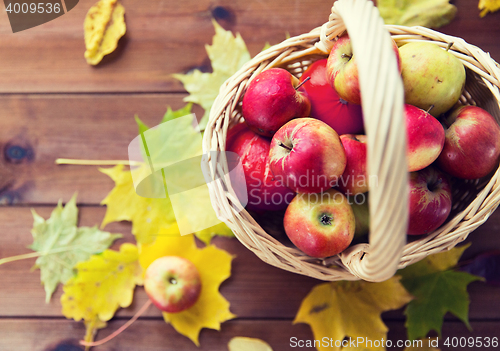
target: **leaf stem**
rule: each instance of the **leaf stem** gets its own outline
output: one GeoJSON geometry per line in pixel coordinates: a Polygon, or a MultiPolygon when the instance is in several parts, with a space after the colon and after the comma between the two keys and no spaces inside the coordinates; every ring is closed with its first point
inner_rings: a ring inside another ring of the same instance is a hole
{"type": "Polygon", "coordinates": [[[97,160],[75,159],[71,159],[59,158],[55,160],[55,164],[62,165],[84,165],[95,166],[118,165],[122,165],[133,166],[142,164],[143,163],[138,161],[118,160],[97,160]]]}
{"type": "Polygon", "coordinates": [[[92,347],[101,345],[111,340],[122,332],[126,329],[142,315],[148,308],[151,304],[153,302],[149,299],[134,316],[121,327],[107,337],[98,341],[90,342],[89,342],[82,340],[80,341],[80,345],[82,345],[88,347],[92,347]]]}
{"type": "Polygon", "coordinates": [[[68,246],[66,247],[62,247],[45,251],[37,252],[37,251],[30,253],[13,256],[0,259],[0,265],[20,260],[39,257],[48,255],[52,254],[65,252],[73,250],[80,250],[85,251],[85,249],[80,246],[68,246]]]}

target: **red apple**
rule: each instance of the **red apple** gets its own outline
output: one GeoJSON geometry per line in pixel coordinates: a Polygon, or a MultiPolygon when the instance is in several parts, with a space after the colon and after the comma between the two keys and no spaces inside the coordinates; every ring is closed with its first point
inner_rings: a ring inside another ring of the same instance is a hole
{"type": "Polygon", "coordinates": [[[310,116],[324,122],[334,129],[339,135],[346,134],[358,134],[362,133],[364,129],[362,109],[360,105],[347,102],[346,100],[341,99],[335,90],[326,79],[326,69],[327,59],[322,59],[313,63],[303,74],[300,79],[301,82],[310,77],[310,79],[302,86],[307,93],[311,104],[311,109],[310,116]]]}
{"type": "Polygon", "coordinates": [[[325,123],[313,118],[299,118],[291,121],[284,125],[274,136],[271,142],[270,153],[270,165],[272,173],[291,189],[297,192],[314,193],[323,191],[335,185],[344,171],[346,164],[346,158],[343,146],[337,133],[325,123]]]}
{"type": "Polygon", "coordinates": [[[346,167],[338,183],[338,185],[341,191],[348,196],[367,192],[369,189],[369,181],[366,169],[366,156],[367,152],[366,145],[367,139],[365,135],[360,135],[346,134],[340,136],[340,139],[344,148],[346,156],[346,167]]]}
{"type": "Polygon", "coordinates": [[[198,270],[192,262],[182,257],[174,256],[164,256],[154,261],[147,269],[145,273],[144,286],[146,293],[156,307],[165,312],[172,313],[177,313],[185,310],[193,306],[200,296],[202,285],[198,270]]]}
{"type": "Polygon", "coordinates": [[[410,190],[409,197],[409,214],[408,235],[418,235],[427,234],[439,228],[445,221],[450,214],[452,202],[451,185],[446,175],[442,172],[431,166],[417,172],[410,173],[410,178],[409,185],[410,190]]]}
{"type": "MultiPolygon", "coordinates": [[[[345,100],[352,103],[359,104],[361,103],[361,97],[358,76],[358,69],[352,48],[349,36],[346,34],[339,38],[334,43],[328,58],[327,67],[327,79],[333,88],[334,87],[340,97],[345,100]]],[[[399,54],[399,50],[393,39],[392,41],[393,49],[395,53],[399,70],[401,71],[401,66],[399,54]]]]}
{"type": "Polygon", "coordinates": [[[250,210],[278,210],[285,209],[288,204],[293,198],[295,193],[278,180],[274,178],[269,166],[269,160],[270,140],[252,132],[245,123],[241,123],[229,130],[227,140],[226,150],[236,153],[239,157],[242,165],[245,179],[232,179],[233,186],[237,195],[241,198],[244,198],[237,191],[245,187],[238,186],[239,182],[245,183],[247,192],[248,202],[246,208],[250,210]]]}
{"type": "Polygon", "coordinates": [[[430,114],[423,110],[414,106],[406,104],[405,109],[407,136],[407,149],[408,171],[411,172],[417,171],[425,168],[434,162],[438,157],[442,151],[445,140],[445,132],[440,122],[430,114]]]}
{"type": "Polygon", "coordinates": [[[500,151],[500,127],[491,114],[483,109],[476,106],[462,106],[454,111],[444,122],[445,126],[449,126],[446,131],[446,137],[443,149],[437,161],[439,167],[447,173],[455,177],[466,179],[475,179],[483,177],[487,175],[497,167],[499,161],[500,151]]]}
{"type": "Polygon", "coordinates": [[[293,118],[308,116],[310,112],[310,103],[306,93],[302,88],[296,89],[299,84],[299,80],[286,70],[279,68],[272,68],[259,73],[257,76],[249,85],[244,95],[242,102],[242,112],[246,122],[251,129],[258,134],[271,138],[280,127],[293,118]]]}
{"type": "Polygon", "coordinates": [[[299,193],[292,201],[285,212],[284,221],[285,232],[294,245],[306,254],[312,257],[321,258],[332,256],[341,252],[349,246],[354,236],[355,226],[355,220],[353,212],[344,195],[340,192],[333,189],[327,191],[319,194],[311,194],[299,193]]]}

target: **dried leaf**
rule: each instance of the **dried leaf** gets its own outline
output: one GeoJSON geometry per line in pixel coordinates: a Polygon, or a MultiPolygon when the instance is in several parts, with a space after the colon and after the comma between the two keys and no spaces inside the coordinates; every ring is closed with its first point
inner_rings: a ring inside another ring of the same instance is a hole
{"type": "Polygon", "coordinates": [[[47,303],[50,299],[52,294],[59,283],[64,283],[74,276],[74,266],[79,262],[87,260],[91,255],[102,252],[110,246],[114,240],[122,236],[101,231],[94,227],[77,227],[78,215],[78,210],[76,206],[76,193],[63,208],[61,200],[46,221],[33,210],[34,223],[32,231],[33,243],[28,247],[42,255],[36,259],[35,267],[41,270],[41,280],[44,285],[47,303]]]}
{"type": "Polygon", "coordinates": [[[409,26],[422,26],[432,28],[437,28],[445,25],[453,20],[457,12],[457,8],[453,5],[449,3],[449,0],[377,0],[377,6],[381,16],[384,20],[386,24],[402,25],[409,26]]]}
{"type": "Polygon", "coordinates": [[[133,293],[136,285],[142,285],[142,270],[138,260],[138,250],[136,246],[129,243],[121,244],[120,251],[106,250],[101,255],[94,255],[89,260],[76,264],[77,275],[66,282],[63,288],[64,293],[61,297],[62,312],[65,317],[77,321],[84,320],[87,328],[86,341],[91,341],[96,330],[105,326],[104,322],[110,320],[119,307],[124,308],[130,306],[133,298],[133,293]]]}
{"type": "Polygon", "coordinates": [[[273,351],[269,344],[268,344],[262,340],[254,338],[242,337],[233,337],[228,344],[229,351],[273,351]]]}
{"type": "Polygon", "coordinates": [[[179,80],[183,83],[184,87],[190,94],[183,101],[199,104],[206,111],[199,124],[200,130],[204,130],[207,123],[210,110],[222,84],[229,78],[248,61],[250,60],[250,55],[243,40],[239,34],[234,35],[229,31],[224,30],[216,21],[213,21],[215,32],[212,45],[206,45],[206,50],[211,62],[213,73],[203,73],[197,69],[188,74],[174,74],[173,77],[179,80]]]}
{"type": "Polygon", "coordinates": [[[156,259],[165,256],[179,256],[188,259],[198,268],[202,283],[202,290],[198,301],[190,308],[179,313],[163,313],[164,320],[169,323],[180,333],[186,336],[199,346],[198,336],[202,328],[220,330],[221,323],[235,317],[229,310],[230,303],[219,293],[219,287],[221,283],[230,277],[231,264],[232,256],[226,252],[211,245],[201,249],[197,248],[193,235],[180,236],[177,226],[173,225],[168,230],[164,231],[164,235],[158,237],[154,243],[140,245],[140,262],[144,270],[156,259]]]}
{"type": "MultiPolygon", "coordinates": [[[[336,341],[342,341],[346,337],[357,339],[372,340],[372,345],[368,343],[365,345],[358,343],[356,347],[369,350],[379,350],[384,348],[373,346],[373,341],[386,339],[388,329],[381,319],[381,312],[400,308],[409,302],[412,298],[401,284],[398,277],[394,277],[382,283],[357,282],[343,282],[326,283],[315,286],[303,301],[293,323],[306,323],[310,325],[314,335],[314,339],[319,340],[326,338],[336,341]]],[[[333,345],[320,345],[317,350],[341,350],[340,343],[336,346],[334,341],[333,345]]]]}
{"type": "Polygon", "coordinates": [[[409,340],[425,338],[430,330],[435,330],[440,336],[444,315],[450,311],[470,328],[468,319],[469,297],[467,290],[468,284],[482,278],[466,273],[453,270],[463,252],[469,246],[463,246],[451,250],[433,255],[402,270],[398,273],[403,277],[401,281],[404,286],[415,298],[408,305],[405,310],[407,331],[409,340]]]}
{"type": "Polygon", "coordinates": [[[116,49],[119,39],[126,33],[126,27],[124,17],[125,10],[123,6],[115,0],[101,0],[89,9],[84,22],[84,31],[86,50],[84,55],[88,64],[97,65],[102,59],[106,55],[112,52],[116,49]]]}
{"type": "Polygon", "coordinates": [[[483,17],[488,13],[492,13],[499,10],[500,8],[500,0],[479,0],[479,2],[478,7],[480,11],[481,9],[480,16],[483,17]]]}

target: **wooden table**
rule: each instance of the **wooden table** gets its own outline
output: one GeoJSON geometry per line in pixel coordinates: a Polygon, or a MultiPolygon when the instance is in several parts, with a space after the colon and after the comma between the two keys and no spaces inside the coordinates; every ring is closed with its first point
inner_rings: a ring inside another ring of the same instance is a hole
{"type": "MultiPolygon", "coordinates": [[[[0,145],[4,154],[0,159],[0,202],[5,205],[0,210],[0,258],[30,252],[26,247],[31,243],[32,218],[30,207],[47,219],[59,199],[66,201],[77,191],[81,226],[100,224],[106,210],[99,203],[113,187],[112,181],[93,166],[58,166],[53,163],[56,158],[127,159],[127,144],[138,134],[133,117],[136,113],[149,125],[157,124],[169,104],[175,109],[183,106],[182,98],[186,96],[181,84],[171,77],[171,73],[186,72],[194,68],[210,69],[204,45],[211,42],[213,31],[211,19],[215,17],[225,28],[241,33],[253,56],[261,50],[265,42],[276,43],[284,39],[287,31],[294,37],[320,25],[327,19],[332,0],[274,1],[242,0],[122,1],[126,9],[127,34],[120,42],[118,50],[104,59],[98,67],[89,67],[84,60],[83,19],[94,0],[81,0],[75,9],[60,18],[35,28],[12,34],[5,11],[0,12],[0,145]]],[[[291,325],[301,301],[318,281],[283,271],[263,263],[234,239],[217,238],[214,243],[237,256],[233,263],[232,277],[222,285],[221,292],[231,303],[231,309],[239,318],[223,324],[221,332],[202,330],[200,350],[226,350],[227,342],[234,336],[258,337],[268,341],[276,351],[290,349],[290,338],[311,339],[312,333],[306,324],[291,325]]],[[[32,259],[0,266],[0,351],[19,350],[80,350],[76,343],[84,334],[84,324],[63,318],[60,304],[61,288],[56,291],[50,304],[45,304],[38,271],[31,272],[32,259]]],[[[164,323],[159,312],[152,308],[130,328],[115,340],[95,350],[197,350],[194,344],[164,323]]],[[[443,329],[443,336],[500,336],[500,289],[479,282],[470,284],[472,333],[453,316],[447,316],[443,329]]],[[[479,19],[476,0],[455,0],[459,15],[441,32],[461,37],[489,52],[495,60],[500,61],[500,12],[479,19]]],[[[466,258],[491,249],[500,249],[500,212],[496,211],[488,221],[471,235],[473,246],[467,250],[466,258]]],[[[132,307],[120,311],[98,338],[104,337],[124,323],[147,299],[143,289],[139,287],[132,307]]],[[[382,315],[390,328],[389,339],[405,339],[404,318],[401,310],[382,315]]],[[[112,223],[105,228],[109,231],[122,233],[126,236],[114,246],[133,240],[128,223],[112,223]]]]}

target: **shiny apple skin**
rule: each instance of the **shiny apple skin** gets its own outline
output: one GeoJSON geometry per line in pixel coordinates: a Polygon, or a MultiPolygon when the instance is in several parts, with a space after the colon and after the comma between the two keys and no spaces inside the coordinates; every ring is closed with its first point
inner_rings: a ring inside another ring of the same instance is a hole
{"type": "Polygon", "coordinates": [[[299,80],[286,70],[279,68],[271,68],[260,73],[249,85],[244,95],[242,102],[242,112],[246,122],[252,131],[258,134],[268,137],[272,137],[277,130],[287,122],[296,117],[303,117],[309,115],[311,107],[307,94],[302,87],[297,90],[294,88],[299,85],[299,80]]]}
{"type": "Polygon", "coordinates": [[[172,313],[179,313],[193,306],[196,302],[201,294],[202,284],[199,272],[195,265],[190,261],[182,257],[176,256],[164,256],[154,261],[146,270],[144,280],[144,287],[147,294],[155,306],[163,312],[172,313]]]}
{"type": "Polygon", "coordinates": [[[414,106],[406,104],[405,109],[407,137],[407,149],[408,171],[413,172],[423,169],[432,164],[439,156],[443,148],[445,141],[445,132],[443,127],[437,119],[425,111],[414,106]]]}
{"type": "Polygon", "coordinates": [[[226,150],[236,153],[240,158],[245,179],[231,179],[234,188],[238,196],[242,195],[237,193],[243,188],[238,186],[236,182],[245,182],[247,191],[248,200],[247,209],[258,211],[268,210],[272,211],[283,210],[294,197],[295,193],[279,181],[274,178],[269,166],[269,160],[270,140],[259,135],[250,130],[245,123],[240,123],[229,130],[227,139],[226,150]]]}
{"type": "Polygon", "coordinates": [[[285,232],[294,245],[306,254],[312,257],[321,258],[329,257],[338,254],[347,248],[350,244],[354,236],[355,228],[355,219],[353,211],[346,198],[342,193],[334,189],[331,189],[327,191],[319,194],[309,194],[299,193],[290,204],[285,212],[284,221],[285,232]]]}
{"type": "Polygon", "coordinates": [[[447,175],[436,168],[431,166],[417,172],[410,173],[409,186],[410,190],[409,195],[409,214],[408,235],[422,235],[430,233],[439,228],[446,220],[451,212],[452,200],[451,185],[447,175]]]}
{"type": "Polygon", "coordinates": [[[346,167],[342,176],[338,183],[339,189],[345,194],[349,196],[367,192],[369,189],[369,180],[366,168],[367,150],[366,145],[367,139],[365,135],[344,134],[340,136],[341,141],[345,151],[346,157],[346,167]]]}
{"type": "Polygon", "coordinates": [[[333,129],[323,122],[312,118],[298,118],[287,123],[275,134],[271,142],[270,157],[270,167],[273,175],[295,192],[316,193],[326,190],[337,184],[339,178],[344,171],[346,163],[345,151],[338,135],[333,129]],[[291,151],[279,144],[285,144],[291,151]]]}
{"type": "Polygon", "coordinates": [[[476,106],[463,106],[454,111],[447,119],[446,124],[451,125],[446,131],[446,138],[443,149],[438,159],[437,163],[440,168],[447,173],[455,177],[465,179],[475,179],[484,177],[491,173],[498,165],[500,154],[500,127],[491,114],[483,109],[476,106]]]}
{"type": "Polygon", "coordinates": [[[351,103],[341,99],[335,90],[326,79],[326,69],[327,59],[322,59],[313,63],[304,73],[300,79],[301,82],[310,77],[308,81],[304,83],[303,87],[307,93],[311,104],[311,109],[310,116],[324,122],[334,129],[339,135],[346,134],[358,134],[363,133],[364,127],[362,109],[360,105],[351,103]]]}

